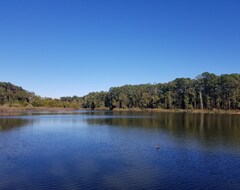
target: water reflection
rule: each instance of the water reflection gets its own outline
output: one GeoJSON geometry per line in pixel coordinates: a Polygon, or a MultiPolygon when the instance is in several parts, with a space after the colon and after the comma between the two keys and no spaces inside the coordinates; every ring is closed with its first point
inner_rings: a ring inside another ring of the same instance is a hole
{"type": "Polygon", "coordinates": [[[191,114],[187,113],[163,113],[141,112],[92,112],[88,111],[71,114],[41,115],[0,118],[0,189],[238,189],[240,182],[236,176],[240,176],[240,157],[239,153],[240,137],[240,119],[238,115],[191,114]],[[160,144],[160,150],[155,149],[156,142],[160,144]],[[25,130],[12,130],[21,128],[25,130]]]}
{"type": "MultiPolygon", "coordinates": [[[[212,142],[210,141],[219,142],[225,142],[229,143],[240,144],[240,119],[239,115],[217,114],[208,114],[198,113],[200,114],[192,113],[147,113],[120,112],[118,113],[112,113],[111,117],[97,117],[87,118],[88,124],[93,125],[103,125],[128,127],[144,128],[150,130],[154,128],[156,129],[163,130],[168,133],[176,137],[191,137],[202,142],[212,142]]],[[[103,113],[97,113],[97,115],[101,115],[103,113]]]]}
{"type": "Polygon", "coordinates": [[[0,132],[2,131],[6,131],[14,129],[25,126],[26,125],[30,123],[30,120],[26,119],[16,118],[0,118],[0,132]]]}

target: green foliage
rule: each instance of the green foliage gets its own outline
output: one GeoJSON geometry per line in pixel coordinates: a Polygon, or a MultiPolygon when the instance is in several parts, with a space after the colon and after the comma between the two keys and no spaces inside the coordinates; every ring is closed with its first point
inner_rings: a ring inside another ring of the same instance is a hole
{"type": "Polygon", "coordinates": [[[29,92],[25,90],[20,87],[13,85],[14,84],[4,82],[0,82],[0,105],[9,104],[14,106],[14,104],[20,106],[26,106],[29,102],[29,105],[33,101],[35,94],[31,92],[29,92]]]}
{"type": "Polygon", "coordinates": [[[107,93],[102,91],[100,92],[94,92],[90,93],[82,98],[81,100],[82,104],[82,107],[85,108],[95,109],[95,107],[100,108],[104,108],[105,106],[105,101],[107,100],[105,100],[107,96],[107,93]]]}
{"type": "Polygon", "coordinates": [[[111,87],[108,92],[92,92],[85,96],[81,97],[76,96],[70,97],[62,97],[59,99],[43,98],[27,91],[10,83],[0,83],[0,105],[7,104],[11,106],[57,107],[70,108],[78,109],[83,108],[93,109],[98,108],[107,108],[111,110],[115,108],[124,109],[134,108],[147,109],[161,108],[166,109],[240,109],[240,74],[226,74],[219,76],[212,73],[205,72],[193,79],[185,78],[178,78],[168,83],[131,85],[126,85],[119,87],[111,87]]]}
{"type": "Polygon", "coordinates": [[[194,79],[184,78],[178,78],[168,83],[132,85],[125,85],[121,87],[113,87],[107,92],[98,92],[90,93],[83,97],[84,103],[82,108],[91,108],[92,101],[97,108],[102,107],[104,103],[106,108],[112,109],[117,108],[121,109],[132,108],[150,109],[154,108],[173,109],[240,109],[240,74],[231,74],[218,76],[212,73],[205,72],[194,79]]]}

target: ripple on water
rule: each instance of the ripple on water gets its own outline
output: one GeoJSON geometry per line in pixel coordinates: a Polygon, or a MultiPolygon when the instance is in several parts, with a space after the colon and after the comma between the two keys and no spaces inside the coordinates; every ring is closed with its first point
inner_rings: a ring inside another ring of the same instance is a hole
{"type": "Polygon", "coordinates": [[[228,116],[231,121],[231,126],[220,118],[208,116],[203,118],[199,115],[173,114],[160,113],[156,114],[138,113],[132,113],[128,116],[124,113],[115,113],[111,115],[102,112],[92,113],[87,112],[71,115],[32,116],[18,117],[12,122],[5,120],[1,122],[8,125],[6,130],[0,132],[0,189],[102,189],[237,189],[240,185],[240,180],[235,176],[240,176],[240,119],[234,116],[228,116]],[[160,150],[155,149],[156,144],[160,144],[160,150]],[[198,121],[203,121],[200,125],[198,121]]]}

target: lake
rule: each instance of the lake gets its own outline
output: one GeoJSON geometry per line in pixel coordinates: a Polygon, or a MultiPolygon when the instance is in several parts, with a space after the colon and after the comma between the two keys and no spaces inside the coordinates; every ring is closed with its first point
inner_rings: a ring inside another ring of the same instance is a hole
{"type": "Polygon", "coordinates": [[[233,189],[240,189],[240,115],[183,113],[126,112],[80,111],[69,114],[40,114],[20,116],[0,116],[0,189],[124,189],[233,189]]]}

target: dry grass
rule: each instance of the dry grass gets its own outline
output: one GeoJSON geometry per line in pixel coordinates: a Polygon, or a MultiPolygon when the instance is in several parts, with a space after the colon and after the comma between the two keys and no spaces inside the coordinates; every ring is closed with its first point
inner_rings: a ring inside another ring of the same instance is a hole
{"type": "Polygon", "coordinates": [[[197,110],[191,109],[186,110],[182,109],[158,109],[160,108],[156,109],[144,109],[136,108],[132,108],[130,109],[114,109],[114,111],[129,111],[140,112],[144,111],[149,112],[162,112],[179,113],[203,113],[220,114],[240,114],[240,110],[223,110],[219,109],[207,110],[201,110],[195,109],[197,110]]]}
{"type": "MultiPolygon", "coordinates": [[[[38,107],[12,107],[0,106],[0,115],[19,115],[26,114],[46,112],[55,113],[66,113],[76,110],[72,108],[58,108],[38,107]]],[[[212,110],[197,110],[191,109],[187,110],[179,109],[171,109],[173,110],[165,109],[142,109],[138,108],[124,109],[119,109],[117,108],[112,111],[122,111],[141,112],[143,111],[148,112],[161,112],[180,113],[202,113],[221,114],[240,114],[240,110],[220,110],[216,109],[212,110]]],[[[109,110],[105,108],[98,108],[100,109],[95,109],[98,110],[109,110]]]]}
{"type": "Polygon", "coordinates": [[[39,107],[12,107],[0,106],[0,115],[17,115],[33,113],[50,112],[54,113],[65,112],[69,112],[75,110],[72,108],[55,108],[39,107]]]}

